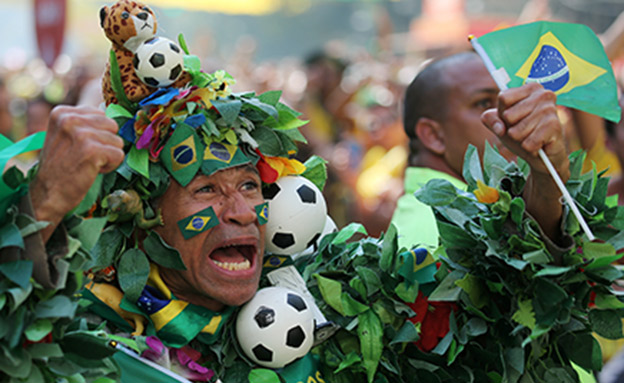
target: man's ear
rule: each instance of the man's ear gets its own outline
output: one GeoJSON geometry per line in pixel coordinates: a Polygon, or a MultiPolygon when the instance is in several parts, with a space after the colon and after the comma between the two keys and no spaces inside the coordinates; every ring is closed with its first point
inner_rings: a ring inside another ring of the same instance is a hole
{"type": "Polygon", "coordinates": [[[419,141],[421,142],[423,146],[435,154],[442,155],[445,151],[445,145],[444,134],[439,123],[437,121],[425,117],[421,117],[416,124],[415,131],[419,141]]]}

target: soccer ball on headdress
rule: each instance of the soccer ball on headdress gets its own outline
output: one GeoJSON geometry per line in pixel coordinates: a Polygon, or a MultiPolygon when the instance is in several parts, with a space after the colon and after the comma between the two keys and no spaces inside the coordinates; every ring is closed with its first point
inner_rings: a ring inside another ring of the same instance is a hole
{"type": "Polygon", "coordinates": [[[244,353],[252,360],[263,367],[274,368],[280,368],[306,355],[313,345],[315,324],[314,315],[308,303],[300,294],[284,287],[274,287],[261,288],[252,299],[241,308],[236,320],[236,333],[239,344],[244,353]]]}
{"type": "Polygon", "coordinates": [[[183,66],[184,56],[182,50],[175,42],[163,37],[154,37],[141,44],[137,49],[134,58],[133,63],[137,76],[147,85],[153,87],[165,87],[171,85],[179,78],[183,71],[183,66]]]}
{"type": "Polygon", "coordinates": [[[269,217],[266,225],[265,244],[266,251],[281,255],[292,255],[300,252],[313,245],[320,236],[326,223],[327,209],[325,200],[320,190],[309,180],[301,176],[284,176],[262,191],[268,204],[269,217]]]}

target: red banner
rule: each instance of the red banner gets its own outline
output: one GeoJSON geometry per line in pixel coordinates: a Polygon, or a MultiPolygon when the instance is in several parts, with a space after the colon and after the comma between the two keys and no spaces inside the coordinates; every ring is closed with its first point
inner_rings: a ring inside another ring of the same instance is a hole
{"type": "Polygon", "coordinates": [[[52,67],[56,59],[61,52],[63,46],[66,18],[66,0],[34,0],[34,10],[36,35],[39,54],[48,67],[52,67]]]}

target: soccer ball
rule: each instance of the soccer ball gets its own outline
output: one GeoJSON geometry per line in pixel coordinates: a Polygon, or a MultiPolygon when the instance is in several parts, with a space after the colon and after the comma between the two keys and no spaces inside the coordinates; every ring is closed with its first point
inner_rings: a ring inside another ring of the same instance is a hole
{"type": "Polygon", "coordinates": [[[339,231],[335,223],[331,217],[327,214],[324,227],[321,234],[313,244],[300,253],[295,254],[292,256],[294,260],[295,259],[301,256],[311,254],[317,251],[324,236],[339,231]]]}
{"type": "Polygon", "coordinates": [[[134,56],[133,63],[137,76],[147,85],[153,87],[165,87],[170,85],[177,80],[183,71],[183,52],[177,44],[167,38],[159,37],[154,37],[142,43],[138,48],[134,56]]]}
{"type": "Polygon", "coordinates": [[[278,369],[306,355],[313,345],[315,325],[314,315],[308,303],[300,294],[284,287],[275,286],[259,290],[253,298],[241,308],[236,319],[236,333],[239,344],[244,353],[257,364],[265,367],[278,369]]]}
{"type": "Polygon", "coordinates": [[[301,176],[287,176],[279,179],[263,191],[264,196],[268,203],[269,218],[266,227],[265,241],[266,252],[282,255],[291,255],[301,252],[316,242],[320,236],[326,221],[327,209],[323,195],[320,191],[312,182],[301,176]]]}

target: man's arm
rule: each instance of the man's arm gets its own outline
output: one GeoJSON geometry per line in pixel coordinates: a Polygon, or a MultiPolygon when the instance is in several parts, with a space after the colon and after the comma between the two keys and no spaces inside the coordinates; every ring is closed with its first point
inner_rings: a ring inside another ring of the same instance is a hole
{"type": "Polygon", "coordinates": [[[546,235],[555,241],[561,236],[560,223],[563,209],[560,201],[561,193],[540,157],[537,150],[543,149],[565,184],[570,175],[568,155],[565,144],[562,127],[558,118],[555,104],[556,96],[553,92],[546,90],[539,84],[531,83],[518,88],[513,88],[500,92],[498,99],[498,109],[485,111],[481,119],[492,131],[500,137],[501,141],[517,155],[527,161],[531,168],[531,175],[528,180],[523,195],[527,206],[527,210],[540,224],[546,235]]]}
{"type": "Polygon", "coordinates": [[[99,173],[107,173],[117,168],[123,160],[123,140],[116,134],[118,127],[114,120],[107,118],[102,111],[89,107],[79,107],[59,106],[52,111],[45,142],[42,150],[38,172],[29,189],[36,220],[50,222],[50,225],[40,232],[45,244],[65,215],[80,203],[99,173]]]}

